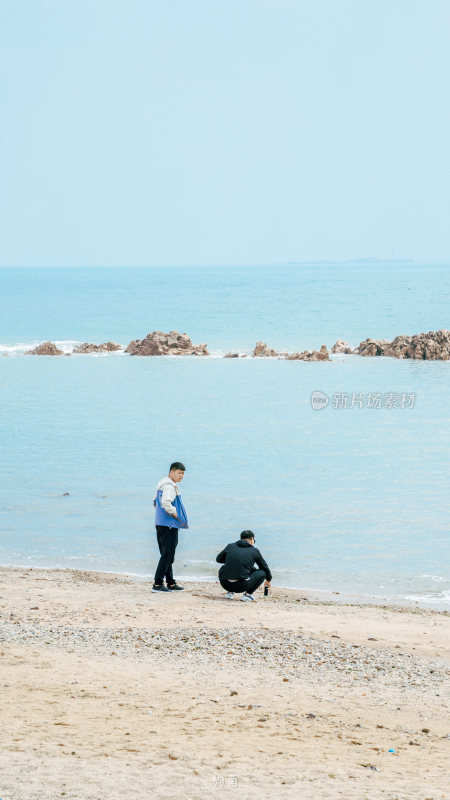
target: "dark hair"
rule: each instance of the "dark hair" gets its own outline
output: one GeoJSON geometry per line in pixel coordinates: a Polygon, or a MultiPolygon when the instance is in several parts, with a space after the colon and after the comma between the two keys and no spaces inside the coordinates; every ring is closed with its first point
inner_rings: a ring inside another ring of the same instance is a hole
{"type": "Polygon", "coordinates": [[[240,540],[245,539],[249,540],[250,539],[254,539],[255,537],[254,533],[250,530],[243,530],[240,535],[240,540]]]}
{"type": "Polygon", "coordinates": [[[186,468],[185,467],[183,463],[179,462],[173,462],[170,466],[169,472],[173,470],[180,470],[184,472],[186,468]]]}

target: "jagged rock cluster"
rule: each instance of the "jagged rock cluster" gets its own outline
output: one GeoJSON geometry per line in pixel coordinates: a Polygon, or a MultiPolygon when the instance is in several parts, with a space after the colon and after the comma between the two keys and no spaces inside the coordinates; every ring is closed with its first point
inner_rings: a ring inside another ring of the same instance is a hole
{"type": "MultiPolygon", "coordinates": [[[[83,343],[73,350],[73,354],[87,354],[95,352],[110,352],[120,350],[122,349],[121,345],[110,342],[101,344],[83,343]]],[[[49,341],[46,341],[32,350],[26,352],[27,355],[48,355],[52,356],[63,355],[70,355],[70,353],[65,353],[57,348],[55,344],[49,341]]]]}
{"type": "Polygon", "coordinates": [[[357,352],[357,348],[351,346],[345,341],[339,338],[333,346],[332,345],[331,352],[334,354],[352,354],[357,352]]]}
{"type": "Polygon", "coordinates": [[[132,340],[124,352],[132,355],[143,356],[175,355],[209,355],[206,344],[194,345],[189,337],[186,333],[180,334],[178,331],[174,330],[169,333],[165,333],[161,331],[154,331],[141,340],[132,340]]]}
{"type": "MultiPolygon", "coordinates": [[[[169,333],[165,333],[161,331],[154,331],[141,340],[132,340],[124,351],[132,355],[147,356],[170,355],[209,355],[206,344],[194,345],[186,333],[181,334],[174,330],[169,333]]],[[[73,354],[84,354],[110,352],[122,350],[122,346],[112,342],[97,344],[85,342],[74,349],[73,354]]],[[[48,341],[27,352],[27,354],[40,355],[64,355],[63,351],[59,350],[54,343],[48,341]]]]}
{"type": "Polygon", "coordinates": [[[305,350],[301,352],[288,353],[284,351],[279,351],[269,348],[265,342],[258,341],[255,346],[253,353],[253,357],[274,357],[287,360],[321,361],[329,361],[329,354],[326,345],[322,345],[319,351],[314,350],[310,351],[305,350]]]}
{"type": "MultiPolygon", "coordinates": [[[[450,331],[442,329],[435,332],[423,333],[410,336],[399,335],[393,340],[367,338],[357,347],[353,347],[339,338],[331,348],[331,353],[356,354],[369,357],[378,356],[426,360],[450,360],[450,331]]],[[[124,351],[129,354],[140,356],[192,355],[207,356],[209,352],[205,343],[194,345],[187,334],[173,330],[168,333],[154,331],[141,340],[132,340],[124,351]]],[[[318,350],[289,353],[272,349],[265,342],[257,341],[252,355],[257,358],[275,358],[289,360],[318,361],[328,361],[330,356],[325,344],[318,350]]],[[[80,354],[108,352],[122,350],[121,345],[111,342],[96,344],[86,342],[75,348],[73,354],[80,354]]],[[[63,351],[58,349],[54,343],[47,341],[26,353],[36,355],[64,355],[63,351]]],[[[235,351],[225,354],[224,358],[241,358],[247,355],[235,351]]]]}
{"type": "Polygon", "coordinates": [[[99,345],[86,342],[80,345],[73,350],[73,354],[89,354],[95,352],[110,352],[117,351],[122,349],[121,345],[111,342],[104,343],[99,345]]]}
{"type": "Polygon", "coordinates": [[[329,354],[326,345],[322,345],[319,351],[315,350],[298,352],[288,354],[284,357],[288,360],[300,360],[313,362],[320,361],[329,361],[329,354]]]}
{"type": "Polygon", "coordinates": [[[268,347],[267,344],[261,341],[257,341],[253,353],[253,357],[280,357],[281,353],[275,350],[268,347]]]}
{"type": "Polygon", "coordinates": [[[405,359],[434,360],[450,360],[450,331],[442,329],[435,332],[422,333],[410,336],[401,335],[390,341],[383,339],[376,340],[369,338],[360,343],[357,352],[363,356],[386,356],[405,359]]]}
{"type": "Polygon", "coordinates": [[[52,355],[50,356],[64,355],[63,351],[59,350],[54,343],[48,341],[39,345],[34,349],[26,352],[26,354],[33,355],[52,355]]]}

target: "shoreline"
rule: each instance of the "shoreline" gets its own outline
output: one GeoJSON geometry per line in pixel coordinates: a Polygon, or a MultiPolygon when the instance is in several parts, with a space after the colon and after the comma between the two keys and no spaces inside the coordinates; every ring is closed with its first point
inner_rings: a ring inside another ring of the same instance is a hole
{"type": "MultiPolygon", "coordinates": [[[[294,596],[301,595],[302,599],[312,604],[327,605],[384,608],[382,609],[413,611],[429,611],[444,616],[450,616],[450,601],[447,602],[448,608],[437,608],[434,603],[403,598],[395,599],[342,591],[313,589],[276,584],[273,588],[277,591],[292,592],[294,596]]],[[[88,567],[63,567],[44,565],[14,564],[6,564],[0,563],[0,570],[15,570],[77,573],[86,572],[94,575],[141,580],[150,584],[153,580],[153,574],[139,573],[93,569],[88,567]]],[[[204,576],[185,576],[180,572],[180,581],[187,583],[211,585],[219,584],[217,576],[208,578],[204,576]]]]}
{"type": "Polygon", "coordinates": [[[275,791],[280,800],[302,797],[306,800],[439,800],[449,797],[446,765],[450,736],[450,626],[447,616],[433,611],[321,603],[304,598],[297,590],[275,588],[267,600],[258,589],[256,603],[227,601],[218,583],[187,583],[185,591],[164,595],[151,593],[148,581],[116,574],[74,570],[0,567],[0,683],[2,687],[1,770],[2,800],[87,800],[153,797],[198,800],[223,796],[256,800],[275,791]]]}

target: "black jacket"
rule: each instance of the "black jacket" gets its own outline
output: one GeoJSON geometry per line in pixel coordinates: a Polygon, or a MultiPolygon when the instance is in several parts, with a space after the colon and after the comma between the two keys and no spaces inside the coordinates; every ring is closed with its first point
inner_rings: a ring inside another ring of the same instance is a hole
{"type": "Polygon", "coordinates": [[[255,561],[259,568],[266,572],[266,579],[270,582],[272,579],[272,574],[266,562],[257,548],[250,544],[248,540],[243,539],[236,542],[228,544],[216,557],[216,561],[223,564],[219,571],[219,577],[225,580],[245,580],[253,573],[255,561]]]}

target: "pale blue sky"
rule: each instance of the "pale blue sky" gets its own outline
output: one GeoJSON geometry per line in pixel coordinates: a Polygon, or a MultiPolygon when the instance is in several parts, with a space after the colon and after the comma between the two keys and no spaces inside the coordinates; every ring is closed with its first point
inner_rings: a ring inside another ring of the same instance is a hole
{"type": "Polygon", "coordinates": [[[450,97],[450,2],[444,0],[47,0],[0,0],[0,147],[1,169],[0,210],[0,265],[104,265],[239,264],[363,256],[388,257],[393,253],[423,261],[450,261],[450,97]]]}

